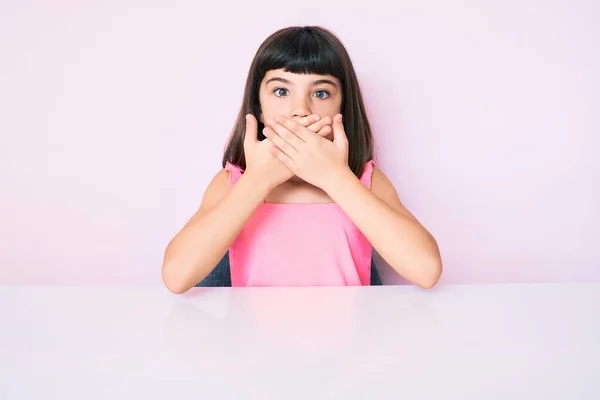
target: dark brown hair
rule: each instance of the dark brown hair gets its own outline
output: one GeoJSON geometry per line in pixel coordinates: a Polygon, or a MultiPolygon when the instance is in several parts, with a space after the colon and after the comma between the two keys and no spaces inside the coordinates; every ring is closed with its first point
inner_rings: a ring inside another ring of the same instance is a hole
{"type": "Polygon", "coordinates": [[[259,140],[265,139],[262,133],[264,126],[258,118],[260,111],[259,93],[260,85],[267,72],[271,70],[283,69],[287,72],[336,76],[341,81],[342,93],[341,115],[343,115],[345,132],[348,138],[349,146],[348,165],[355,175],[360,177],[366,162],[373,158],[373,139],[358,81],[350,57],[340,40],[331,32],[325,28],[314,26],[290,27],[279,30],[268,37],[260,46],[251,64],[246,83],[242,105],[223,156],[223,167],[229,162],[245,169],[246,163],[244,151],[245,115],[251,113],[257,117],[259,140]]]}

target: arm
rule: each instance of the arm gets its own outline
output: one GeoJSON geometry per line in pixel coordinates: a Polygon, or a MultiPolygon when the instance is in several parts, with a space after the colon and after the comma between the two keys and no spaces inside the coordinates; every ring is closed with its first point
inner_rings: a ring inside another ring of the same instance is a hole
{"type": "Polygon", "coordinates": [[[438,247],[436,241],[427,231],[406,209],[401,203],[393,186],[381,171],[375,170],[372,177],[372,192],[363,186],[348,166],[349,143],[345,132],[341,114],[337,114],[333,121],[333,141],[319,137],[291,119],[280,116],[267,121],[268,127],[263,133],[275,145],[270,149],[276,157],[299,177],[325,191],[345,212],[385,260],[404,278],[424,288],[431,288],[436,284],[441,274],[442,265],[438,247]]]}
{"type": "MultiPolygon", "coordinates": [[[[272,144],[269,140],[258,141],[257,119],[249,113],[246,117],[246,129],[244,137],[244,150],[247,163],[246,171],[232,188],[228,189],[229,171],[223,170],[217,174],[207,189],[200,208],[179,233],[171,240],[165,252],[162,270],[162,279],[167,288],[175,293],[184,293],[203,279],[213,270],[249,219],[273,188],[293,177],[293,172],[275,158],[269,150],[272,144]]],[[[298,121],[312,133],[324,135],[331,129],[327,117],[315,123],[314,114],[298,121]]]]}
{"type": "Polygon", "coordinates": [[[327,191],[330,196],[345,212],[353,221],[382,257],[396,272],[409,281],[423,288],[432,288],[437,282],[442,272],[442,264],[438,245],[433,237],[402,204],[394,187],[385,175],[376,167],[372,176],[372,186],[371,191],[364,187],[350,170],[345,170],[338,179],[334,179],[327,191]]]}
{"type": "Polygon", "coordinates": [[[253,180],[248,174],[244,174],[230,190],[228,188],[229,174],[228,170],[222,170],[213,178],[206,191],[199,210],[195,213],[178,234],[171,240],[166,249],[161,273],[164,284],[171,292],[180,294],[185,292],[206,277],[215,267],[224,255],[247,221],[269,193],[269,187],[258,180],[253,180]]]}

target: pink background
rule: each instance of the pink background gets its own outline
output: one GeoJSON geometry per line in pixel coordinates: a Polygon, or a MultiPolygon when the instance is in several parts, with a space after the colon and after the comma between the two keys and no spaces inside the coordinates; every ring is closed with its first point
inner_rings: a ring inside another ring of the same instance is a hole
{"type": "MultiPolygon", "coordinates": [[[[68,1],[9,1],[0,3],[0,284],[160,284],[160,268],[165,245],[198,207],[204,189],[218,169],[223,146],[238,111],[247,70],[258,45],[272,32],[287,25],[322,24],[337,33],[349,50],[362,85],[379,148],[379,165],[396,185],[405,204],[439,240],[445,265],[442,282],[600,281],[600,253],[592,239],[600,240],[600,160],[592,156],[600,147],[600,30],[598,23],[600,7],[596,1],[410,1],[393,6],[375,1],[358,8],[338,0],[313,6],[283,5],[277,1],[203,4],[195,1],[93,1],[83,5],[68,1]]],[[[386,283],[402,282],[388,267],[380,266],[386,283]]]]}

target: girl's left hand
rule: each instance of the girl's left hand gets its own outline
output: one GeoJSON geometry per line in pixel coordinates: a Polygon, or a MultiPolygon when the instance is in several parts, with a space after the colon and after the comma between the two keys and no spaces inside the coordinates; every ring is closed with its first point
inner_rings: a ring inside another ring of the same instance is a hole
{"type": "Polygon", "coordinates": [[[348,141],[343,127],[342,116],[339,114],[334,117],[332,126],[333,130],[333,141],[323,138],[295,121],[286,117],[278,116],[274,119],[268,119],[263,134],[274,144],[271,148],[271,152],[296,175],[305,181],[326,191],[330,184],[335,182],[337,178],[350,170],[348,164],[348,141]]]}

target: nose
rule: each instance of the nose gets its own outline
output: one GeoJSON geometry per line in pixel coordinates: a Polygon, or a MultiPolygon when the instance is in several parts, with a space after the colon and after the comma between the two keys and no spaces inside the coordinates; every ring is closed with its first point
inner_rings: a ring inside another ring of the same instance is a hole
{"type": "Polygon", "coordinates": [[[311,114],[310,104],[306,98],[303,96],[301,97],[294,98],[292,106],[291,117],[294,118],[303,118],[311,114]]]}

